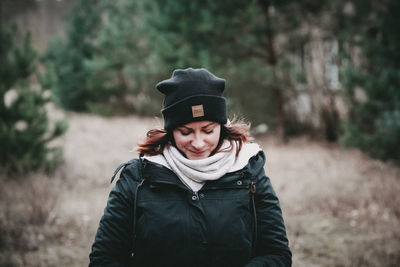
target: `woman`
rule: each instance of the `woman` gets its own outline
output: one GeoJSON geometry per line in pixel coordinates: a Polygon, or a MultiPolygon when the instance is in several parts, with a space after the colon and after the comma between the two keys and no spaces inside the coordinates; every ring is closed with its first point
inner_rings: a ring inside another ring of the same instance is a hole
{"type": "Polygon", "coordinates": [[[164,129],[154,129],[149,131],[145,140],[137,146],[139,153],[144,156],[121,165],[116,171],[112,179],[123,168],[119,180],[111,192],[93,244],[90,256],[90,266],[291,266],[291,256],[279,202],[268,178],[264,173],[265,155],[258,145],[250,142],[249,127],[244,123],[228,122],[226,114],[226,102],[222,94],[225,87],[225,80],[217,77],[206,70],[189,68],[184,70],[179,69],[174,71],[171,78],[158,83],[156,87],[165,95],[162,112],[164,120],[164,129]]]}

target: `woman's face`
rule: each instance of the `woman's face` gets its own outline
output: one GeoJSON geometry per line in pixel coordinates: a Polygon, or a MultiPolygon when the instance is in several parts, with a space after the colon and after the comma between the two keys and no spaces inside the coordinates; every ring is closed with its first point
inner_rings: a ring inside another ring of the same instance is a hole
{"type": "Polygon", "coordinates": [[[209,121],[199,121],[197,122],[192,122],[178,127],[173,130],[173,135],[175,142],[177,148],[189,159],[201,159],[209,157],[212,152],[214,151],[218,144],[220,136],[221,127],[220,123],[209,121]]]}

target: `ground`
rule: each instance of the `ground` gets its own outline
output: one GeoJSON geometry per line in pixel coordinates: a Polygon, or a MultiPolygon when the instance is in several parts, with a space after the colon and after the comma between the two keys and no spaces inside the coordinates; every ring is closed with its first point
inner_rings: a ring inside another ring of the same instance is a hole
{"type": "MultiPolygon", "coordinates": [[[[287,143],[281,143],[272,136],[267,136],[255,138],[266,152],[267,160],[265,168],[279,197],[293,254],[293,266],[398,266],[400,262],[400,194],[400,168],[392,164],[374,160],[353,149],[346,149],[334,144],[302,138],[293,139],[287,143]]],[[[106,118],[86,114],[68,113],[69,129],[66,135],[56,142],[64,146],[65,163],[52,174],[32,174],[16,179],[1,177],[2,185],[0,192],[0,266],[87,266],[90,248],[112,184],[110,179],[115,169],[120,163],[137,156],[134,148],[137,141],[152,127],[160,125],[160,119],[133,116],[106,118]]]]}

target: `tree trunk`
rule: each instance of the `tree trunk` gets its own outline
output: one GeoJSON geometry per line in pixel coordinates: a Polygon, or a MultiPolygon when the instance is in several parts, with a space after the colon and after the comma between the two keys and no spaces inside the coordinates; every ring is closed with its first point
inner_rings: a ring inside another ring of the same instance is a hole
{"type": "MultiPolygon", "coordinates": [[[[278,83],[278,79],[274,70],[274,75],[272,87],[274,99],[276,103],[276,119],[277,135],[280,140],[285,141],[286,135],[285,118],[286,116],[284,108],[285,100],[283,89],[278,83]]],[[[275,38],[271,22],[270,8],[271,4],[270,1],[264,0],[259,0],[258,2],[262,9],[267,27],[266,33],[267,41],[267,47],[268,57],[267,64],[273,67],[275,71],[277,64],[277,58],[275,46],[275,38]]]]}
{"type": "Polygon", "coordinates": [[[281,87],[277,86],[273,86],[273,92],[274,98],[276,102],[276,110],[277,134],[279,138],[281,141],[285,141],[286,139],[285,119],[285,115],[286,115],[283,108],[284,104],[284,98],[283,96],[281,87]]]}

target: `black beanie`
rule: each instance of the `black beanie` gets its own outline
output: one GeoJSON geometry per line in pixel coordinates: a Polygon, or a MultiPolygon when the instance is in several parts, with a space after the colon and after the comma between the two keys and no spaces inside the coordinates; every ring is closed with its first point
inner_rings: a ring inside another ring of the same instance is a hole
{"type": "Polygon", "coordinates": [[[208,120],[218,122],[224,124],[227,122],[226,109],[226,101],[222,94],[225,87],[225,80],[217,77],[204,68],[198,69],[186,68],[188,69],[176,69],[173,73],[171,78],[160,82],[155,87],[165,95],[162,112],[164,119],[164,128],[169,131],[176,127],[190,122],[208,120]]]}

